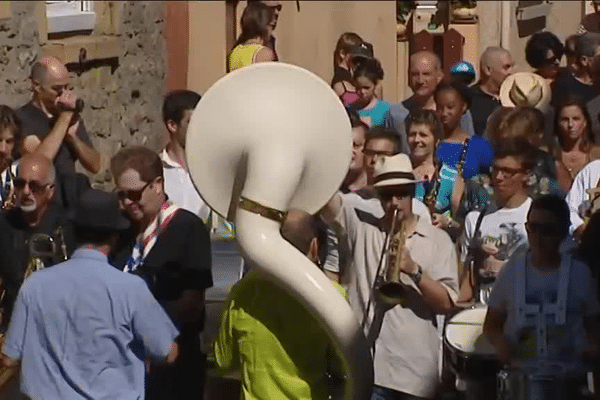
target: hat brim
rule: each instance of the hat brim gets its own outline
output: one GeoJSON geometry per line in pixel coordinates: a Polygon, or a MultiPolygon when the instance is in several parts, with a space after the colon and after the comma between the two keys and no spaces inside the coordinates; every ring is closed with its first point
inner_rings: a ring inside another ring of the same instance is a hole
{"type": "Polygon", "coordinates": [[[68,218],[74,225],[86,228],[97,229],[109,230],[120,231],[127,230],[131,225],[130,221],[122,215],[119,216],[117,220],[114,224],[107,223],[107,221],[93,221],[81,219],[77,218],[76,210],[73,210],[68,213],[68,218]]]}
{"type": "Polygon", "coordinates": [[[394,179],[389,179],[383,180],[374,184],[373,186],[374,188],[385,187],[401,186],[412,185],[419,183],[424,182],[424,180],[413,180],[402,178],[392,178],[394,179]]]}
{"type": "MultiPolygon", "coordinates": [[[[510,92],[515,80],[519,73],[515,73],[507,77],[501,85],[499,95],[501,106],[514,108],[518,106],[510,99],[510,92]]],[[[549,85],[544,78],[532,72],[531,74],[537,82],[541,84],[542,88],[542,97],[538,103],[532,107],[536,108],[543,112],[547,112],[549,108],[551,100],[551,90],[549,85]]]]}

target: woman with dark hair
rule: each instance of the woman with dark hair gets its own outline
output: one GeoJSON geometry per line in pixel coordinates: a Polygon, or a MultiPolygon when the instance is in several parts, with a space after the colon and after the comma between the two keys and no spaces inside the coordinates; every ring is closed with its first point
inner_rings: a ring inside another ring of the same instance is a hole
{"type": "Polygon", "coordinates": [[[353,77],[358,92],[360,97],[353,103],[353,107],[364,122],[370,127],[383,127],[385,121],[390,109],[390,104],[377,98],[375,92],[377,86],[383,78],[384,74],[383,70],[379,61],[372,58],[362,58],[355,66],[353,77]]]}
{"type": "Polygon", "coordinates": [[[585,104],[578,98],[574,97],[570,97],[560,103],[555,114],[555,134],[559,145],[555,153],[557,174],[558,182],[565,193],[569,191],[574,178],[581,169],[591,161],[600,158],[600,147],[593,144],[590,128],[591,124],[590,118],[585,104]]]}
{"type": "MultiPolygon", "coordinates": [[[[353,72],[355,63],[362,58],[374,58],[373,49],[371,44],[364,41],[358,34],[351,32],[347,32],[342,34],[338,40],[334,51],[333,58],[334,75],[332,79],[331,85],[342,101],[345,106],[349,106],[360,97],[354,83],[353,72]]],[[[382,98],[382,91],[380,85],[376,87],[375,93],[378,98],[382,98]]]]}
{"type": "Polygon", "coordinates": [[[560,62],[564,53],[564,46],[557,36],[550,32],[539,32],[532,35],[528,41],[525,49],[526,61],[532,68],[536,69],[536,73],[546,79],[552,84],[556,78],[560,70],[560,62]]]}
{"type": "Polygon", "coordinates": [[[13,184],[13,179],[15,172],[15,164],[12,162],[17,158],[22,138],[21,123],[16,114],[9,106],[4,105],[0,105],[0,198],[0,209],[4,208],[5,204],[8,208],[12,204],[13,184]]]}
{"type": "Polygon", "coordinates": [[[230,71],[258,62],[275,61],[275,54],[267,45],[271,37],[272,31],[273,9],[260,2],[252,2],[245,8],[241,18],[241,33],[236,42],[229,56],[229,61],[228,66],[230,71]]]}
{"type": "Polygon", "coordinates": [[[467,86],[460,82],[455,81],[450,83],[438,85],[434,95],[436,106],[436,111],[442,123],[444,134],[444,138],[438,147],[437,156],[441,162],[453,168],[458,168],[462,170],[462,175],[466,178],[482,173],[488,172],[493,159],[493,152],[490,143],[485,139],[477,135],[470,137],[463,129],[460,122],[463,115],[469,108],[471,100],[467,86]]]}

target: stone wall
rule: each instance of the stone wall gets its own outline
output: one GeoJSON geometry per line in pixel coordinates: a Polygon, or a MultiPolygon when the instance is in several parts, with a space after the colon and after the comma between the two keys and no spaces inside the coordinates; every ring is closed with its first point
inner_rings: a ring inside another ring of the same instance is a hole
{"type": "MultiPolygon", "coordinates": [[[[164,128],[161,115],[162,100],[166,89],[166,46],[164,26],[166,16],[165,1],[127,1],[118,3],[120,10],[118,57],[110,60],[90,60],[79,76],[75,64],[68,65],[72,73],[72,84],[76,92],[85,100],[86,106],[83,112],[83,118],[94,145],[103,154],[103,170],[93,178],[97,186],[110,186],[110,177],[107,170],[108,160],[121,147],[133,144],[143,144],[158,150],[164,143],[164,128]]],[[[38,2],[22,1],[11,1],[12,18],[0,21],[0,102],[16,108],[28,101],[31,95],[28,77],[31,65],[44,50],[40,43],[40,31],[35,13],[38,2]]]]}

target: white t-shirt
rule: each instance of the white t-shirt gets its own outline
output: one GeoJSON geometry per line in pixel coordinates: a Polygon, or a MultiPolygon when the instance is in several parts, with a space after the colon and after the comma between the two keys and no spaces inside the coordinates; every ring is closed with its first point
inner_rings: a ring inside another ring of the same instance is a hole
{"type": "MultiPolygon", "coordinates": [[[[540,271],[534,267],[531,258],[531,254],[528,250],[510,260],[498,276],[489,299],[489,308],[507,313],[507,319],[504,326],[504,332],[511,340],[515,346],[515,356],[522,359],[529,358],[536,353],[536,339],[534,326],[525,327],[517,325],[517,299],[515,293],[517,274],[518,269],[525,269],[526,289],[526,303],[531,304],[540,304],[545,300],[551,302],[556,302],[559,278],[559,269],[552,271],[540,271]]],[[[569,275],[567,302],[566,324],[562,326],[555,325],[554,317],[547,317],[548,331],[548,347],[549,355],[552,359],[564,361],[574,361],[573,356],[584,349],[587,342],[587,338],[583,323],[584,317],[597,314],[600,310],[596,294],[595,281],[592,277],[588,266],[572,257],[569,275]]]]}
{"type": "MultiPolygon", "coordinates": [[[[507,260],[517,249],[526,245],[528,240],[525,225],[527,219],[527,215],[532,202],[532,198],[527,198],[521,205],[515,208],[502,208],[488,214],[483,217],[480,227],[481,246],[489,252],[497,251],[495,257],[499,260],[507,260]]],[[[465,224],[465,234],[461,251],[461,255],[464,259],[474,237],[477,220],[481,211],[473,211],[466,215],[465,224]]]]}
{"type": "MultiPolygon", "coordinates": [[[[436,313],[424,300],[418,288],[410,278],[401,273],[401,279],[407,288],[404,303],[390,308],[378,302],[375,307],[371,304],[369,315],[364,325],[365,334],[370,343],[374,343],[374,356],[375,384],[421,397],[433,397],[438,381],[438,369],[440,337],[436,325],[436,313]]],[[[351,305],[360,323],[362,323],[369,303],[386,234],[380,225],[380,220],[371,214],[356,208],[342,196],[342,207],[334,222],[347,233],[353,262],[348,274],[347,285],[351,305]]],[[[457,261],[455,248],[448,234],[419,218],[416,228],[416,232],[405,240],[412,259],[423,269],[425,275],[442,283],[451,299],[455,301],[458,295],[457,261]]]]}
{"type": "Polygon", "coordinates": [[[600,178],[600,160],[595,160],[586,165],[575,177],[570,190],[565,199],[569,206],[570,212],[571,224],[569,232],[572,233],[580,226],[585,222],[580,214],[580,208],[585,201],[589,200],[589,196],[586,192],[587,189],[595,188],[600,178]]]}

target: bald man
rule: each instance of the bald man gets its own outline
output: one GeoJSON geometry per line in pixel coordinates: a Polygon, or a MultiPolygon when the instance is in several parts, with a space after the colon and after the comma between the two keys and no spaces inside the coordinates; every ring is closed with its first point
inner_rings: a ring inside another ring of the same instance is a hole
{"type": "MultiPolygon", "coordinates": [[[[228,369],[240,369],[242,373],[242,399],[327,399],[329,394],[325,379],[331,354],[331,346],[327,334],[308,310],[285,290],[271,281],[258,270],[253,270],[232,288],[223,314],[220,332],[215,345],[215,359],[220,367],[228,369]]],[[[281,229],[282,236],[314,263],[318,262],[319,246],[317,220],[304,212],[291,210],[287,215],[281,229]]]]}
{"type": "Polygon", "coordinates": [[[0,214],[0,277],[3,281],[6,292],[2,305],[4,313],[2,321],[2,326],[8,323],[15,298],[22,283],[28,268],[35,270],[43,267],[47,267],[61,261],[64,255],[59,243],[56,256],[39,257],[35,260],[31,258],[29,240],[32,234],[39,233],[50,235],[56,240],[64,240],[68,257],[74,246],[74,240],[72,226],[68,221],[66,213],[54,200],[55,193],[56,173],[52,161],[37,152],[23,156],[20,160],[14,184],[15,188],[16,206],[11,209],[0,214]],[[60,226],[62,230],[62,239],[57,231],[60,226]]]}
{"type": "MultiPolygon", "coordinates": [[[[386,127],[392,129],[397,133],[401,140],[401,151],[406,154],[410,154],[410,149],[407,140],[405,126],[405,120],[410,112],[420,109],[436,110],[434,95],[437,86],[444,77],[440,58],[434,53],[427,51],[422,51],[411,55],[409,63],[409,86],[413,92],[411,96],[401,103],[392,105],[385,122],[386,127]]],[[[461,117],[461,127],[470,135],[474,134],[473,122],[471,114],[469,110],[461,117]]]]}
{"type": "Polygon", "coordinates": [[[95,173],[99,172],[100,166],[100,154],[94,149],[79,113],[76,109],[77,96],[69,90],[69,78],[67,68],[59,59],[51,56],[43,56],[33,65],[30,78],[33,95],[31,101],[16,111],[23,124],[23,137],[35,136],[40,142],[36,150],[53,161],[59,175],[75,173],[75,161],[79,160],[84,168],[90,172],[95,173]]]}
{"type": "Polygon", "coordinates": [[[479,81],[471,87],[471,94],[472,98],[471,107],[471,112],[476,134],[482,136],[484,133],[488,118],[500,105],[499,95],[500,87],[506,78],[513,73],[514,65],[514,61],[509,51],[499,47],[488,47],[481,56],[480,63],[480,71],[481,77],[479,81]]]}

